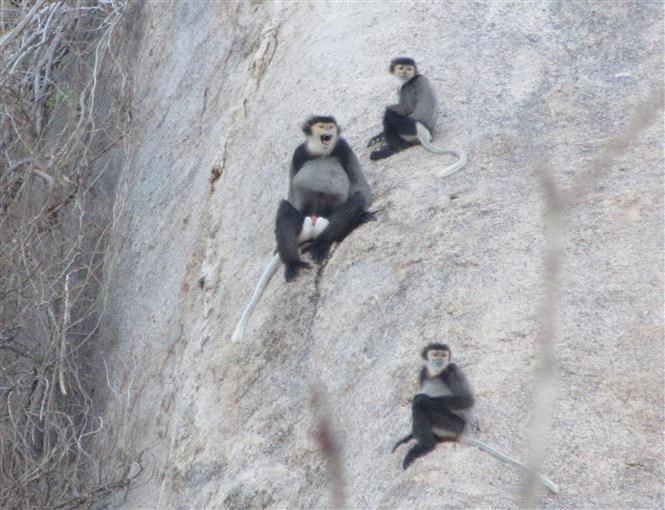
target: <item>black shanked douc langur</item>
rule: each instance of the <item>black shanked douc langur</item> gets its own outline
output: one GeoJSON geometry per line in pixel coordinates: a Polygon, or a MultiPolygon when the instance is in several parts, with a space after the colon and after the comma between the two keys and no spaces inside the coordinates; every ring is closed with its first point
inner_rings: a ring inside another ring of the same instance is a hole
{"type": "Polygon", "coordinates": [[[368,147],[383,145],[370,154],[370,159],[375,160],[383,159],[414,145],[422,144],[430,152],[455,156],[459,160],[443,170],[441,177],[452,175],[466,165],[466,153],[439,148],[431,144],[432,135],[438,111],[437,101],[432,87],[424,75],[419,74],[414,58],[400,57],[392,60],[390,64],[390,72],[402,82],[399,92],[399,102],[386,108],[383,119],[383,131],[369,140],[368,147]]]}
{"type": "Polygon", "coordinates": [[[309,268],[309,264],[301,259],[301,245],[303,253],[309,253],[314,261],[320,264],[327,258],[332,244],[341,241],[355,228],[363,223],[374,220],[374,215],[368,211],[372,198],[369,187],[357,158],[345,139],[340,137],[341,130],[333,116],[312,116],[301,127],[307,139],[295,149],[290,167],[287,199],[280,202],[277,213],[275,231],[277,246],[276,253],[262,275],[252,297],[235,329],[232,340],[236,341],[242,338],[246,324],[265,287],[281,262],[285,264],[285,277],[287,282],[296,278],[301,268],[309,268]]]}
{"type": "Polygon", "coordinates": [[[474,404],[474,397],[472,389],[460,367],[451,362],[451,349],[444,343],[430,343],[420,352],[426,364],[420,371],[419,380],[420,391],[415,396],[412,402],[412,432],[397,442],[392,449],[393,453],[401,445],[415,439],[417,443],[407,453],[402,463],[403,469],[407,469],[413,461],[435,449],[437,442],[458,442],[475,446],[504,461],[523,468],[535,475],[552,493],[558,493],[559,489],[551,480],[520,462],[504,454],[490,446],[466,434],[468,421],[474,404]]]}
{"type": "Polygon", "coordinates": [[[412,400],[412,432],[396,444],[393,451],[400,445],[414,438],[418,443],[410,449],[403,461],[403,468],[406,469],[415,459],[428,453],[434,449],[437,442],[454,439],[465,431],[469,413],[474,404],[473,392],[462,370],[451,362],[451,350],[446,344],[432,343],[423,348],[422,357],[426,362],[419,375],[420,392],[412,400]]]}
{"type": "Polygon", "coordinates": [[[374,218],[367,210],[371,202],[371,194],[359,162],[346,140],[340,137],[341,130],[333,116],[315,116],[308,119],[302,128],[307,140],[295,149],[290,168],[288,198],[280,202],[276,222],[277,250],[284,265],[287,282],[296,277],[300,268],[309,266],[299,258],[298,235],[306,218],[311,217],[314,223],[324,217],[329,223],[303,251],[310,254],[315,262],[320,263],[327,257],[332,243],[342,241],[355,227],[374,218]]]}

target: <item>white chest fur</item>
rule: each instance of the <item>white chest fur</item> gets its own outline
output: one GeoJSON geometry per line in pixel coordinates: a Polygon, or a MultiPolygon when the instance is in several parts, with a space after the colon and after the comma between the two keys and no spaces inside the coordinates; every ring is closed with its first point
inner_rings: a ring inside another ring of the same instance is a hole
{"type": "Polygon", "coordinates": [[[452,395],[452,393],[449,389],[447,385],[438,377],[430,379],[430,377],[424,381],[420,391],[420,393],[425,394],[433,398],[452,395]]]}

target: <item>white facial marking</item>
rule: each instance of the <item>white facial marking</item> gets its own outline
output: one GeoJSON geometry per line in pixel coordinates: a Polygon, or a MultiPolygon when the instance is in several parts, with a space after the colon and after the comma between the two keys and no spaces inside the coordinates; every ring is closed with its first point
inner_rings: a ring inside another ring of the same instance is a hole
{"type": "Polygon", "coordinates": [[[403,82],[405,82],[409,80],[415,76],[415,67],[411,65],[399,64],[394,66],[393,73],[397,78],[403,82]]]}
{"type": "Polygon", "coordinates": [[[450,356],[448,351],[444,350],[430,350],[427,354],[427,358],[426,365],[429,378],[436,377],[442,373],[448,365],[450,361],[450,356]]]}
{"type": "Polygon", "coordinates": [[[337,126],[331,122],[319,122],[311,126],[311,133],[308,137],[307,142],[308,151],[312,154],[319,156],[327,156],[333,151],[337,141],[338,135],[337,126]]]}

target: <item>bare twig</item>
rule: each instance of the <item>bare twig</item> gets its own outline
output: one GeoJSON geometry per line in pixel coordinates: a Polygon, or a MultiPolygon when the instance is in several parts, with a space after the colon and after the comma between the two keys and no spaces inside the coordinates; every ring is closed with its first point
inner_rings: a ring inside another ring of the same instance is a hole
{"type": "MultiPolygon", "coordinates": [[[[663,109],[663,89],[657,86],[649,95],[646,100],[636,106],[633,114],[623,130],[600,149],[587,171],[581,174],[567,191],[561,191],[552,177],[550,165],[542,164],[539,171],[545,197],[545,242],[544,273],[544,295],[540,314],[541,322],[537,343],[538,357],[535,379],[533,420],[529,436],[529,466],[534,470],[539,470],[544,458],[544,441],[551,419],[551,413],[555,397],[555,371],[554,348],[556,342],[561,288],[561,272],[564,256],[565,224],[570,210],[588,193],[595,182],[614,164],[615,160],[631,147],[648,127],[661,116],[663,109]]],[[[538,479],[531,472],[526,479],[521,491],[520,505],[523,509],[536,507],[538,479]]]]}
{"type": "Polygon", "coordinates": [[[322,387],[314,387],[311,389],[313,413],[315,421],[314,438],[326,462],[329,481],[331,487],[332,497],[332,508],[339,509],[346,508],[346,500],[344,487],[345,485],[344,480],[342,456],[342,449],[339,441],[335,435],[331,418],[324,400],[324,393],[322,387]]]}
{"type": "Polygon", "coordinates": [[[551,173],[547,167],[541,167],[540,174],[544,190],[547,213],[545,219],[546,242],[544,268],[545,291],[541,313],[541,324],[538,339],[538,361],[535,378],[533,421],[532,421],[529,440],[529,453],[527,477],[522,493],[522,508],[531,508],[535,502],[538,480],[535,474],[540,471],[544,455],[543,439],[546,435],[551,418],[551,411],[554,400],[555,378],[555,365],[553,351],[556,335],[560,293],[560,275],[563,253],[563,202],[560,192],[551,177],[551,173]]]}
{"type": "Polygon", "coordinates": [[[6,46],[25,29],[35,15],[44,5],[49,0],[38,0],[33,6],[29,12],[27,13],[16,27],[4,35],[0,40],[0,52],[4,51],[6,46]]]}
{"type": "Polygon", "coordinates": [[[63,395],[67,395],[67,392],[65,383],[64,370],[67,346],[67,330],[69,325],[71,314],[70,283],[70,279],[71,273],[68,273],[65,278],[64,291],[64,302],[63,323],[60,338],[61,336],[58,367],[60,391],[61,391],[63,395]]]}
{"type": "Polygon", "coordinates": [[[121,82],[116,105],[99,103],[102,70],[109,75],[123,63],[113,53],[115,32],[126,0],[30,0],[23,2],[0,1],[0,125],[0,289],[0,479],[0,508],[69,508],[91,504],[130,483],[129,466],[137,460],[125,459],[104,464],[88,452],[92,439],[108,432],[103,421],[93,414],[93,403],[89,388],[92,375],[84,347],[97,330],[106,307],[99,290],[104,277],[105,250],[110,214],[88,215],[91,192],[105,170],[100,158],[123,138],[129,100],[129,79],[125,71],[117,72],[121,82]],[[46,182],[46,188],[31,174],[46,182]],[[100,473],[95,481],[89,473],[100,473]]]}

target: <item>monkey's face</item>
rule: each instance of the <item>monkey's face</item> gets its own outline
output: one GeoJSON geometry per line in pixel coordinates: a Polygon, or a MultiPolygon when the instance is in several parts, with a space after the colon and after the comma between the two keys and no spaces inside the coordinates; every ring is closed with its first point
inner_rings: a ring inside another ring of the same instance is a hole
{"type": "Polygon", "coordinates": [[[311,152],[318,154],[326,155],[331,153],[337,143],[338,133],[337,125],[332,122],[318,122],[310,126],[311,133],[308,137],[308,145],[311,152]]]}
{"type": "Polygon", "coordinates": [[[442,350],[434,349],[428,351],[426,365],[428,374],[430,378],[439,376],[450,362],[450,352],[447,350],[442,350]]]}
{"type": "Polygon", "coordinates": [[[406,82],[412,78],[416,75],[416,71],[415,66],[411,65],[402,64],[398,64],[394,66],[393,73],[396,77],[402,81],[406,82]]]}

